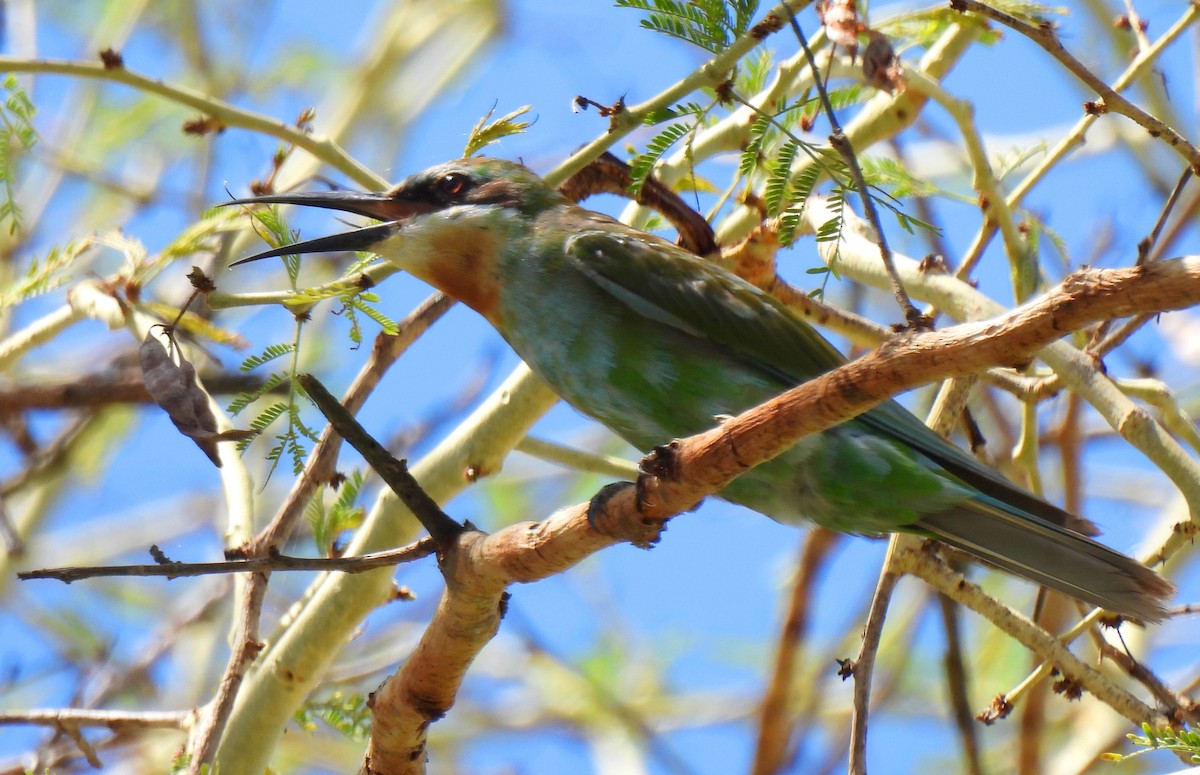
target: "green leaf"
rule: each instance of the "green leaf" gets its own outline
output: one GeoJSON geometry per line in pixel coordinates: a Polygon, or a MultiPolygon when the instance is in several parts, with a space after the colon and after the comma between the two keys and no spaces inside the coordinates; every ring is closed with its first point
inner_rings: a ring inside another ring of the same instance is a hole
{"type": "Polygon", "coordinates": [[[530,122],[515,120],[532,109],[530,105],[525,105],[493,121],[488,122],[495,110],[495,105],[475,125],[469,135],[463,154],[463,158],[473,156],[484,148],[505,137],[522,133],[530,126],[530,122]]]}
{"type": "Polygon", "coordinates": [[[282,372],[278,372],[269,376],[260,387],[255,390],[241,393],[230,403],[226,410],[230,415],[235,416],[241,412],[247,406],[273,390],[289,379],[288,375],[282,372]]]}
{"type": "Polygon", "coordinates": [[[884,157],[861,157],[859,161],[865,178],[868,182],[886,188],[892,196],[897,198],[926,197],[943,192],[938,186],[915,176],[897,160],[884,157]]]}
{"type": "Polygon", "coordinates": [[[294,714],[293,719],[305,731],[312,732],[317,728],[316,721],[321,721],[347,738],[358,743],[364,742],[370,735],[372,712],[366,696],[357,694],[344,695],[340,692],[335,692],[326,699],[318,701],[308,701],[294,714]]]}
{"type": "Polygon", "coordinates": [[[70,271],[79,258],[92,244],[89,240],[85,240],[52,248],[42,260],[34,258],[23,276],[14,280],[10,280],[8,285],[0,288],[0,313],[13,306],[59,287],[71,279],[70,271]]]}
{"type": "Polygon", "coordinates": [[[643,123],[647,125],[654,125],[686,116],[703,116],[709,108],[695,102],[677,104],[673,107],[649,111],[643,119],[643,123]]]}
{"type": "Polygon", "coordinates": [[[355,504],[364,482],[364,476],[361,470],[354,470],[343,480],[338,490],[337,498],[330,507],[326,508],[320,493],[315,494],[305,510],[306,518],[312,527],[314,541],[321,556],[332,556],[334,544],[342,533],[360,526],[366,514],[364,507],[355,504]]]}
{"type": "Polygon", "coordinates": [[[764,199],[768,214],[772,217],[779,216],[787,197],[791,175],[791,169],[798,150],[798,143],[794,141],[789,141],[782,147],[773,163],[773,167],[767,179],[764,191],[764,199]]]}
{"type": "Polygon", "coordinates": [[[257,415],[250,423],[251,429],[261,432],[271,425],[274,421],[288,412],[288,403],[280,401],[271,405],[257,415]]]}
{"type": "Polygon", "coordinates": [[[361,312],[378,324],[384,333],[394,336],[399,330],[397,324],[381,311],[367,302],[372,301],[378,301],[379,297],[375,294],[356,291],[339,297],[343,305],[340,313],[345,315],[351,326],[349,334],[352,341],[356,346],[362,343],[362,333],[357,314],[361,312]]]}
{"type": "Polygon", "coordinates": [[[15,199],[15,171],[13,167],[14,144],[21,149],[28,150],[35,145],[37,137],[32,122],[36,109],[14,74],[9,74],[3,81],[5,96],[0,114],[4,126],[0,133],[0,181],[3,185],[3,201],[0,205],[0,224],[6,219],[9,223],[9,233],[14,234],[20,227],[21,210],[15,199]]]}
{"type": "Polygon", "coordinates": [[[758,113],[749,129],[746,146],[741,155],[739,163],[739,174],[743,177],[748,177],[754,172],[762,161],[762,148],[766,134],[771,125],[771,117],[765,113],[758,113]]]}
{"type": "Polygon", "coordinates": [[[617,0],[616,6],[647,12],[647,16],[641,22],[641,26],[691,43],[713,53],[718,53],[748,30],[758,7],[758,0],[688,0],[617,0]]]}
{"type": "Polygon", "coordinates": [[[767,47],[762,47],[748,54],[740,61],[738,75],[736,81],[736,89],[739,94],[747,95],[756,94],[766,87],[767,81],[773,70],[774,58],[774,51],[767,47]]]}
{"type": "Polygon", "coordinates": [[[1200,734],[1187,728],[1176,730],[1169,727],[1157,728],[1143,721],[1141,727],[1144,735],[1137,735],[1132,733],[1125,735],[1129,740],[1143,749],[1128,755],[1108,753],[1101,757],[1108,761],[1126,761],[1156,750],[1166,750],[1185,755],[1191,764],[1200,764],[1200,734]]]}
{"type": "Polygon", "coordinates": [[[842,226],[842,221],[839,216],[835,216],[821,225],[816,231],[814,237],[817,242],[826,242],[839,240],[842,226]]]}
{"type": "Polygon", "coordinates": [[[630,166],[630,171],[632,182],[629,188],[630,194],[636,197],[650,172],[659,159],[680,139],[690,132],[690,127],[684,124],[677,123],[666,127],[647,144],[647,150],[635,158],[630,166]]]}
{"type": "Polygon", "coordinates": [[[295,345],[292,343],[280,343],[267,346],[260,354],[247,357],[238,368],[243,372],[248,372],[266,363],[295,351],[295,345]]]}

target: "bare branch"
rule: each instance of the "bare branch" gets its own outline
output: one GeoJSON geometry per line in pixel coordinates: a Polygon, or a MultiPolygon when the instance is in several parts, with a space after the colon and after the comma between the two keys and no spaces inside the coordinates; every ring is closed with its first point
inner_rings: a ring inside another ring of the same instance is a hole
{"type": "Polygon", "coordinates": [[[1087,114],[1096,115],[1113,112],[1126,116],[1147,130],[1151,136],[1162,140],[1185,159],[1193,171],[1200,172],[1200,152],[1177,131],[1154,116],[1144,111],[1110,87],[1070,54],[1063,46],[1049,23],[1035,26],[976,0],[951,0],[950,7],[960,12],[973,12],[998,22],[1019,32],[1042,47],[1071,72],[1099,95],[1099,101],[1084,103],[1087,114]]]}
{"type": "Polygon", "coordinates": [[[169,579],[188,577],[234,573],[285,571],[335,571],[353,573],[410,562],[431,555],[435,549],[430,541],[422,540],[401,548],[355,556],[322,558],[289,556],[272,552],[268,556],[224,561],[191,563],[170,561],[152,564],[105,566],[85,566],[43,569],[17,573],[20,580],[52,579],[68,583],[90,578],[109,577],[165,577],[169,579]]]}
{"type": "Polygon", "coordinates": [[[0,726],[30,725],[57,727],[102,727],[114,730],[166,729],[188,730],[195,720],[196,710],[176,711],[128,711],[67,708],[55,708],[8,711],[0,711],[0,726]]]}

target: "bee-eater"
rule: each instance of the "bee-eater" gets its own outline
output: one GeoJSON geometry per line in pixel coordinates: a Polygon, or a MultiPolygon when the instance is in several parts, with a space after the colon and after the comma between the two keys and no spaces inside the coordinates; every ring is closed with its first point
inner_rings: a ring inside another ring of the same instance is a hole
{"type": "MultiPolygon", "coordinates": [[[[373,252],[462,302],[483,316],[558,395],[641,450],[712,428],[721,416],[737,414],[846,362],[828,341],[774,298],[715,264],[663,240],[576,205],[519,163],[473,157],[446,163],[413,175],[385,193],[332,192],[267,195],[240,202],[309,205],[367,216],[384,222],[264,252],[237,263],[285,254],[362,250],[373,252]]],[[[903,530],[937,538],[1011,572],[1113,612],[1144,620],[1159,620],[1175,587],[1147,567],[1091,539],[1096,527],[1018,487],[932,431],[894,400],[827,431],[803,439],[786,453],[739,476],[720,495],[787,524],[809,519],[834,530],[865,534],[903,530]]]]}

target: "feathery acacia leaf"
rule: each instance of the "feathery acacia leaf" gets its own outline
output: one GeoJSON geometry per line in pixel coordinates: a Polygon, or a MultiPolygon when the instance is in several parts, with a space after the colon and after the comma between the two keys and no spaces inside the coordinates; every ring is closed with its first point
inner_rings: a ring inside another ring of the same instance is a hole
{"type": "Polygon", "coordinates": [[[258,414],[250,423],[250,427],[257,431],[265,430],[269,425],[288,411],[288,403],[281,401],[269,406],[258,414]]]}
{"type": "Polygon", "coordinates": [[[378,324],[384,333],[394,336],[398,331],[398,325],[386,315],[369,302],[379,302],[379,297],[375,294],[364,292],[355,292],[338,297],[343,305],[340,311],[351,324],[349,335],[352,341],[356,346],[362,344],[363,338],[358,313],[362,313],[378,324]]]}
{"type": "Polygon", "coordinates": [[[489,121],[495,110],[494,104],[486,115],[480,118],[471,131],[463,153],[464,158],[472,156],[484,148],[505,137],[522,133],[530,126],[532,122],[516,120],[531,110],[531,105],[525,105],[493,121],[489,121]]]}
{"type": "Polygon", "coordinates": [[[340,535],[344,532],[358,527],[365,516],[365,508],[355,504],[364,482],[364,476],[361,470],[355,469],[340,483],[336,500],[327,508],[319,492],[314,495],[305,510],[306,518],[313,530],[313,540],[321,556],[333,556],[334,545],[340,535]]]}
{"type": "Polygon", "coordinates": [[[89,240],[68,243],[64,246],[52,248],[42,260],[33,259],[23,277],[10,280],[8,285],[0,290],[0,312],[32,298],[46,293],[68,282],[71,278],[69,270],[79,257],[93,244],[89,240]]]}
{"type": "Polygon", "coordinates": [[[370,735],[371,710],[367,697],[359,694],[344,695],[340,692],[335,692],[327,699],[320,701],[307,701],[302,708],[295,713],[293,719],[302,729],[312,732],[317,730],[316,720],[322,721],[347,739],[357,742],[365,741],[370,735]]]}
{"type": "Polygon", "coordinates": [[[289,379],[288,374],[281,372],[272,373],[256,390],[241,393],[227,406],[226,413],[235,416],[245,409],[245,407],[267,394],[273,391],[289,379]]]}
{"type": "Polygon", "coordinates": [[[14,75],[10,73],[5,79],[2,87],[6,93],[0,113],[0,120],[4,125],[0,132],[0,181],[3,185],[4,195],[0,205],[0,225],[6,219],[9,223],[9,233],[13,234],[20,229],[21,210],[16,202],[14,190],[15,174],[13,167],[14,139],[19,147],[27,150],[36,143],[36,134],[32,122],[36,109],[14,75]]]}
{"type": "Polygon", "coordinates": [[[771,125],[771,117],[765,113],[759,113],[755,118],[748,131],[748,140],[739,160],[739,174],[744,177],[751,175],[762,161],[762,148],[766,134],[771,125]]]}
{"type": "Polygon", "coordinates": [[[706,113],[708,108],[696,102],[678,103],[673,107],[649,111],[643,119],[643,123],[647,125],[654,125],[686,116],[700,116],[706,113]]]}
{"type": "Polygon", "coordinates": [[[859,160],[866,180],[870,183],[886,188],[892,196],[900,199],[917,196],[930,196],[941,191],[938,187],[912,174],[909,169],[894,159],[885,157],[864,157],[859,160]]]}
{"type": "Polygon", "coordinates": [[[635,158],[630,166],[630,174],[632,182],[629,188],[631,194],[636,197],[650,172],[659,159],[679,140],[690,132],[690,127],[684,124],[676,123],[665,128],[647,144],[647,150],[635,158]]]}
{"type": "Polygon", "coordinates": [[[691,43],[713,53],[718,53],[747,31],[758,8],[758,0],[635,0],[617,0],[616,6],[644,11],[648,14],[641,22],[641,26],[691,43]]]}
{"type": "Polygon", "coordinates": [[[291,353],[296,349],[294,343],[278,343],[266,347],[261,353],[247,357],[238,368],[243,372],[251,371],[259,366],[278,358],[291,353]]]}
{"type": "Polygon", "coordinates": [[[798,150],[798,143],[790,141],[782,147],[773,163],[773,167],[768,177],[764,190],[764,199],[768,214],[773,217],[779,215],[785,201],[791,176],[791,168],[798,150]]]}
{"type": "Polygon", "coordinates": [[[791,188],[786,209],[781,213],[777,231],[777,235],[782,245],[789,246],[794,242],[796,232],[802,222],[802,209],[813,191],[823,172],[823,167],[817,164],[810,164],[802,169],[791,181],[791,188]]]}

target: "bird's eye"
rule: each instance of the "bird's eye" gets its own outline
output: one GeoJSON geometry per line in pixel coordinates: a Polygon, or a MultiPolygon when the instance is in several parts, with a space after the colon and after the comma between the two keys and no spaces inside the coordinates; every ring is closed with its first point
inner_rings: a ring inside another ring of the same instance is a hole
{"type": "Polygon", "coordinates": [[[440,178],[437,183],[438,189],[441,194],[447,198],[460,196],[468,188],[469,180],[468,176],[464,174],[451,172],[445,175],[440,178]]]}

